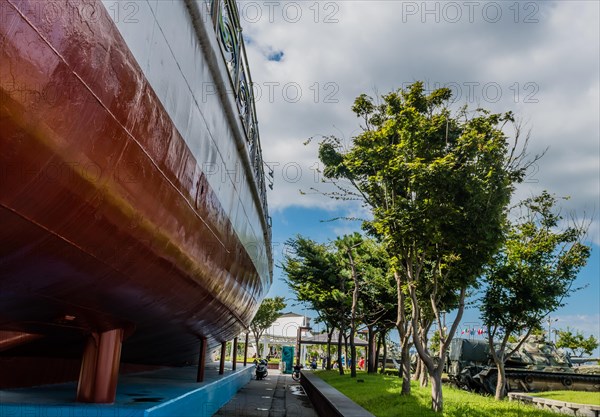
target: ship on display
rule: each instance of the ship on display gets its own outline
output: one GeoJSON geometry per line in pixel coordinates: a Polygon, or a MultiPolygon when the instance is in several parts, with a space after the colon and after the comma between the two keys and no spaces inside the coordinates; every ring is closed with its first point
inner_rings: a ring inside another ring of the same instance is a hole
{"type": "Polygon", "coordinates": [[[90,400],[85,383],[115,385],[114,372],[198,363],[202,342],[208,351],[246,330],[272,281],[271,233],[261,150],[249,68],[234,0],[137,1],[95,0],[78,1],[0,0],[0,369],[0,388],[27,386],[80,379],[78,399],[90,400]]]}
{"type": "MultiPolygon", "coordinates": [[[[569,356],[558,350],[553,344],[534,339],[526,342],[512,355],[505,361],[505,371],[508,390],[522,392],[560,390],[572,390],[600,392],[600,367],[572,366],[569,356]]],[[[445,365],[450,380],[457,386],[469,390],[494,395],[496,390],[497,369],[491,356],[487,340],[452,339],[445,365]]],[[[513,351],[515,345],[509,343],[506,348],[507,352],[513,351]]]]}

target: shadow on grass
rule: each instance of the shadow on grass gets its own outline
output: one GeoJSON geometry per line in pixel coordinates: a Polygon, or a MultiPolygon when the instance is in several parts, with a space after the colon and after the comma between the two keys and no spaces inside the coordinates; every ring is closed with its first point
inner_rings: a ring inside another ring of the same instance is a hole
{"type": "Polygon", "coordinates": [[[342,376],[332,371],[324,371],[316,373],[322,379],[349,397],[354,401],[378,417],[441,417],[495,417],[557,417],[554,413],[537,409],[531,406],[509,401],[495,401],[493,397],[487,397],[460,390],[447,386],[443,387],[444,409],[443,415],[431,411],[431,387],[421,388],[414,381],[411,385],[412,392],[410,396],[401,396],[401,380],[397,377],[361,373],[359,377],[364,383],[358,383],[347,375],[342,376]]]}

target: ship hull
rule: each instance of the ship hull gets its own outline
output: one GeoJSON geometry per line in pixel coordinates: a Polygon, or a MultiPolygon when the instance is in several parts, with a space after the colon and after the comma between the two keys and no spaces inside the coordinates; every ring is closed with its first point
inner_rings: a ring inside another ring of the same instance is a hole
{"type": "MultiPolygon", "coordinates": [[[[251,193],[237,190],[252,187],[252,178],[245,177],[239,186],[223,180],[215,190],[215,180],[208,177],[205,167],[215,156],[192,152],[190,138],[203,132],[181,131],[129,48],[106,8],[99,2],[54,1],[52,20],[39,7],[41,1],[7,1],[2,3],[0,89],[0,236],[0,330],[6,334],[35,335],[31,341],[6,345],[2,357],[75,358],[81,355],[86,335],[120,329],[124,332],[121,360],[125,363],[153,365],[181,365],[197,362],[200,340],[205,339],[211,348],[234,337],[247,327],[270,284],[269,257],[266,253],[251,253],[250,247],[265,248],[270,244],[263,223],[255,216],[232,216],[231,204],[244,213],[262,213],[251,193]],[[239,232],[244,222],[262,232],[249,237],[239,232]]],[[[220,137],[218,141],[231,142],[231,137],[220,137]]]]}

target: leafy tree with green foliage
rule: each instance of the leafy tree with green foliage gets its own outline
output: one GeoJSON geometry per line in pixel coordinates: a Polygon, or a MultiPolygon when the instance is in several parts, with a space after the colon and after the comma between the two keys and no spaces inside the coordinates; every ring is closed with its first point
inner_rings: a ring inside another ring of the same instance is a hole
{"type": "Polygon", "coordinates": [[[493,358],[498,370],[495,398],[502,399],[506,392],[506,383],[504,362],[522,345],[534,328],[539,328],[544,317],[564,305],[562,301],[574,291],[572,285],[579,271],[586,263],[590,253],[590,248],[580,242],[586,231],[586,227],[575,225],[562,225],[562,216],[555,212],[556,198],[544,191],[541,195],[524,200],[518,207],[520,212],[515,222],[506,228],[506,237],[504,245],[487,269],[485,275],[486,286],[481,308],[482,312],[481,318],[488,328],[488,339],[493,358]],[[505,351],[511,334],[526,332],[525,337],[509,352],[505,351]]]}
{"type": "Polygon", "coordinates": [[[439,330],[436,330],[430,340],[430,351],[435,352],[439,351],[440,347],[440,343],[441,339],[440,332],[439,330]]]}
{"type": "MultiPolygon", "coordinates": [[[[502,128],[515,122],[512,114],[494,114],[480,109],[471,114],[464,108],[453,116],[448,107],[452,93],[448,88],[440,88],[426,95],[422,82],[416,82],[407,89],[383,95],[381,105],[373,105],[373,100],[365,95],[358,96],[352,110],[365,121],[364,131],[354,138],[350,149],[345,149],[340,141],[332,137],[326,138],[320,143],[319,156],[325,166],[324,175],[336,182],[340,191],[332,196],[341,199],[360,199],[372,209],[373,220],[364,222],[365,230],[383,241],[390,255],[396,258],[397,288],[405,290],[412,306],[411,321],[414,345],[432,377],[432,409],[441,413],[443,406],[441,377],[444,356],[464,312],[464,300],[468,289],[474,285],[484,266],[499,247],[508,204],[513,190],[513,184],[523,178],[526,168],[519,164],[524,154],[512,152],[502,128]],[[429,308],[440,329],[441,311],[450,309],[443,303],[450,293],[455,297],[458,310],[456,319],[448,333],[441,338],[441,348],[436,360],[418,336],[422,310],[429,308]]],[[[400,298],[405,291],[398,290],[399,310],[404,304],[400,298]]],[[[400,319],[398,331],[404,330],[400,319]]]]}
{"type": "MultiPolygon", "coordinates": [[[[340,237],[330,245],[319,244],[309,239],[299,236],[286,242],[289,248],[282,265],[288,284],[300,301],[309,303],[329,329],[337,327],[340,331],[338,341],[338,352],[341,352],[341,336],[349,326],[351,354],[351,375],[356,377],[356,348],[354,344],[354,337],[358,324],[367,321],[373,326],[378,324],[394,306],[390,304],[390,284],[385,278],[388,269],[387,254],[380,245],[356,233],[352,235],[340,237]]],[[[328,357],[330,357],[332,332],[328,332],[328,357]]],[[[341,366],[340,373],[344,373],[341,366]]]]}
{"type": "Polygon", "coordinates": [[[344,274],[348,276],[349,286],[352,290],[352,299],[350,313],[350,330],[351,364],[351,377],[356,377],[356,368],[357,360],[355,340],[357,326],[360,322],[364,322],[365,318],[369,314],[366,310],[365,301],[372,305],[373,300],[368,299],[367,294],[374,295],[366,289],[371,286],[373,291],[386,290],[385,286],[377,289],[378,284],[385,284],[384,278],[388,270],[387,255],[383,249],[371,240],[365,239],[358,233],[337,238],[334,243],[337,250],[337,258],[344,274]]]}
{"type": "Polygon", "coordinates": [[[558,330],[558,340],[556,344],[557,348],[565,348],[571,350],[573,356],[577,357],[581,357],[585,354],[589,356],[593,354],[593,352],[599,345],[598,341],[592,334],[586,339],[581,331],[577,331],[574,333],[568,326],[566,330],[558,330]]]}
{"type": "Polygon", "coordinates": [[[257,312],[250,325],[251,330],[255,339],[257,352],[257,356],[259,356],[258,352],[260,340],[265,331],[281,316],[281,312],[286,306],[286,304],[283,297],[275,297],[273,298],[265,298],[262,302],[257,311],[257,312]]]}
{"type": "MultiPolygon", "coordinates": [[[[338,355],[341,355],[342,337],[350,320],[349,314],[351,299],[348,293],[350,285],[348,281],[349,277],[343,273],[343,269],[335,252],[326,246],[299,235],[287,241],[288,251],[281,266],[284,272],[288,286],[294,291],[299,301],[308,303],[319,315],[319,319],[328,327],[327,364],[327,369],[331,368],[331,340],[334,328],[338,328],[338,355]]],[[[339,366],[340,375],[344,373],[343,367],[339,366]]]]}

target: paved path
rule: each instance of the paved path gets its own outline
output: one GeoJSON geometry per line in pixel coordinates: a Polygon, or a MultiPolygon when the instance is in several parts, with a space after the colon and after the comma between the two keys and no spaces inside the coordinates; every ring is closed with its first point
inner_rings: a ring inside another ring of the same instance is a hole
{"type": "Polygon", "coordinates": [[[318,417],[308,398],[298,383],[292,380],[291,375],[283,374],[276,370],[269,370],[269,376],[263,380],[252,380],[245,386],[223,407],[213,416],[226,417],[318,417]]]}

